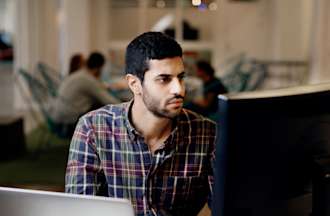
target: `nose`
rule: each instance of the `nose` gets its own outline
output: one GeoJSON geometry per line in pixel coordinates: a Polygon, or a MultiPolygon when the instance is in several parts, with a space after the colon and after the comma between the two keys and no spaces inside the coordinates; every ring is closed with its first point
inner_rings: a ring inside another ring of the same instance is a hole
{"type": "Polygon", "coordinates": [[[178,79],[178,78],[174,79],[173,78],[170,88],[170,93],[174,95],[180,95],[184,96],[185,88],[184,82],[183,81],[178,79]]]}

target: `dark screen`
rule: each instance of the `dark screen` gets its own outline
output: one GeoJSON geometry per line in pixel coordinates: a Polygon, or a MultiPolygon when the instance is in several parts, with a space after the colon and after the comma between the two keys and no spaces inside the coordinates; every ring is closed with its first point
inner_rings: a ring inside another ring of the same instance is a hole
{"type": "Polygon", "coordinates": [[[326,90],[305,92],[302,87],[294,90],[294,95],[290,89],[276,96],[272,94],[266,94],[262,97],[253,97],[252,93],[249,97],[219,97],[219,108],[218,137],[216,149],[215,182],[212,211],[213,215],[231,216],[240,215],[256,216],[267,215],[308,215],[312,209],[312,201],[305,196],[311,193],[313,162],[316,157],[329,154],[330,144],[330,91],[326,90]]]}

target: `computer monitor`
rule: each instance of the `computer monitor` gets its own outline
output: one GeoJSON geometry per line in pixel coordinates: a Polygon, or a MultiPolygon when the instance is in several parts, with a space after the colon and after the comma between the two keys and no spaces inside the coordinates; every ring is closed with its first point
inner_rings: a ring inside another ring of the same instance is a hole
{"type": "Polygon", "coordinates": [[[212,205],[212,214],[224,216],[259,216],[308,215],[312,210],[311,182],[313,170],[313,161],[315,157],[329,154],[330,150],[330,84],[320,84],[284,89],[226,95],[219,95],[219,107],[218,134],[216,146],[215,178],[214,193],[212,205]]]}
{"type": "Polygon", "coordinates": [[[133,208],[128,200],[113,198],[90,196],[67,194],[56,192],[50,192],[34,190],[20,189],[0,187],[0,215],[3,216],[90,216],[94,215],[103,216],[134,216],[133,208]]]}

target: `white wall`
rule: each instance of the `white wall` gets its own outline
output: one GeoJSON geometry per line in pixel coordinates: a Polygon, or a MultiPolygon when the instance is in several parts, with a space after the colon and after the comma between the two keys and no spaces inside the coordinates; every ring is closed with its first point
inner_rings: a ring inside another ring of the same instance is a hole
{"type": "Polygon", "coordinates": [[[0,30],[4,29],[4,21],[6,16],[5,15],[7,7],[7,0],[0,0],[0,30]]]}
{"type": "Polygon", "coordinates": [[[277,0],[273,1],[275,13],[274,17],[273,58],[276,59],[299,60],[307,60],[309,48],[308,49],[309,28],[311,18],[311,14],[312,8],[306,8],[310,5],[304,0],[277,0]]]}
{"type": "MultiPolygon", "coordinates": [[[[249,3],[234,3],[224,0],[218,0],[219,6],[217,12],[207,13],[196,13],[189,11],[184,16],[190,19],[193,26],[201,29],[201,40],[210,42],[214,48],[213,62],[217,67],[228,58],[243,52],[249,56],[264,59],[304,59],[308,57],[309,24],[311,17],[310,0],[261,0],[249,3]],[[193,16],[199,15],[197,19],[193,16]]],[[[99,50],[106,52],[109,40],[131,40],[139,31],[137,12],[132,9],[111,10],[109,1],[105,0],[49,0],[47,1],[40,1],[39,12],[41,19],[39,27],[39,43],[42,60],[54,67],[61,69],[65,73],[69,57],[75,52],[87,53],[91,50],[99,50]]],[[[158,8],[148,12],[147,17],[146,29],[151,26],[160,15],[156,13],[158,8]]]]}
{"type": "MultiPolygon", "coordinates": [[[[102,26],[107,22],[107,7],[103,6],[107,4],[106,0],[34,0],[11,0],[14,4],[16,10],[15,15],[16,19],[15,26],[15,70],[22,68],[32,73],[35,69],[37,63],[40,61],[44,62],[64,75],[67,73],[68,63],[71,55],[77,52],[81,52],[87,56],[91,50],[97,49],[103,51],[107,50],[107,45],[108,37],[107,28],[102,26]],[[89,15],[93,13],[93,20],[89,15]],[[104,21],[100,23],[99,19],[104,21]]],[[[15,87],[15,106],[17,110],[23,108],[24,101],[18,87],[15,87]]]]}
{"type": "MultiPolygon", "coordinates": [[[[110,1],[106,0],[13,0],[20,4],[17,16],[20,20],[18,30],[18,42],[19,46],[18,57],[18,65],[32,67],[36,61],[41,60],[65,74],[70,56],[75,52],[81,52],[87,54],[92,50],[100,50],[106,54],[110,40],[130,40],[140,31],[141,27],[138,23],[137,11],[133,9],[121,10],[111,10],[110,1]]],[[[226,59],[243,52],[252,57],[268,60],[307,60],[318,54],[311,54],[311,46],[316,47],[311,38],[311,25],[315,2],[322,2],[327,5],[326,0],[260,0],[249,3],[235,3],[225,0],[218,0],[218,11],[206,14],[198,13],[198,19],[194,13],[189,11],[183,16],[189,18],[193,26],[201,29],[201,37],[203,41],[209,41],[213,50],[213,62],[217,70],[226,59]]],[[[145,27],[147,31],[160,16],[157,12],[158,8],[147,12],[145,27]]],[[[319,31],[325,31],[322,26],[319,31]]]]}
{"type": "Polygon", "coordinates": [[[59,49],[59,36],[57,11],[58,11],[58,0],[49,0],[45,1],[41,0],[14,0],[16,9],[15,42],[15,63],[17,68],[21,67],[29,71],[33,71],[37,62],[42,60],[58,70],[59,67],[58,55],[59,49]]]}
{"type": "Polygon", "coordinates": [[[60,29],[60,38],[59,47],[61,72],[63,75],[67,74],[67,69],[69,64],[69,60],[71,56],[75,53],[80,52],[86,55],[89,53],[90,49],[90,6],[91,0],[60,0],[60,9],[59,13],[61,14],[60,29]]]}
{"type": "Polygon", "coordinates": [[[259,0],[259,1],[248,3],[232,3],[228,1],[221,1],[216,20],[212,21],[212,24],[215,29],[215,45],[214,65],[219,69],[220,65],[227,59],[241,53],[247,54],[247,56],[265,59],[271,58],[272,28],[272,18],[273,14],[270,2],[270,0],[259,0]]]}
{"type": "Polygon", "coordinates": [[[307,53],[307,60],[310,60],[310,57],[312,49],[312,43],[314,31],[313,27],[314,23],[313,23],[315,7],[315,2],[319,0],[301,0],[302,6],[301,20],[302,28],[302,46],[303,53],[307,53]]]}
{"type": "Polygon", "coordinates": [[[330,53],[330,16],[329,12],[330,8],[330,2],[327,0],[315,0],[313,6],[314,6],[312,24],[313,27],[311,32],[313,33],[311,43],[310,61],[311,65],[310,66],[311,70],[310,77],[310,82],[315,83],[324,82],[328,82],[330,79],[330,65],[329,61],[330,53]]]}
{"type": "Polygon", "coordinates": [[[40,22],[40,42],[41,46],[39,48],[40,55],[39,60],[49,65],[53,68],[59,71],[60,69],[59,64],[60,66],[59,57],[59,0],[48,0],[46,1],[41,1],[39,4],[39,10],[41,19],[40,22]]]}
{"type": "Polygon", "coordinates": [[[90,20],[91,18],[90,25],[90,49],[93,50],[97,50],[105,54],[108,50],[107,44],[108,44],[110,36],[110,20],[111,18],[109,13],[110,5],[110,1],[108,0],[93,0],[93,2],[90,6],[90,20]]]}
{"type": "Polygon", "coordinates": [[[15,2],[12,0],[0,0],[0,30],[4,30],[7,32],[13,33],[14,31],[14,20],[15,6],[15,2]]]}
{"type": "MultiPolygon", "coordinates": [[[[20,67],[30,72],[32,72],[41,55],[39,48],[43,46],[40,39],[40,15],[39,11],[40,0],[15,0],[16,15],[15,30],[14,62],[14,69],[16,73],[20,67]]],[[[26,102],[25,100],[29,97],[28,90],[22,91],[26,87],[23,80],[19,79],[18,80],[19,83],[15,82],[14,99],[14,106],[15,110],[20,110],[25,109],[26,102]]]]}
{"type": "Polygon", "coordinates": [[[215,65],[218,65],[226,59],[241,52],[245,52],[248,56],[266,60],[307,60],[309,55],[310,46],[310,33],[312,10],[310,0],[260,0],[252,3],[231,3],[227,1],[223,1],[218,14],[218,24],[214,27],[217,28],[215,65]]]}

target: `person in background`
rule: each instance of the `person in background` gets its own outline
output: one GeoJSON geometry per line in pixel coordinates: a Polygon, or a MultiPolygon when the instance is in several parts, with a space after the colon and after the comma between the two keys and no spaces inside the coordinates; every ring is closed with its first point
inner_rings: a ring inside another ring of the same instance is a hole
{"type": "Polygon", "coordinates": [[[109,94],[106,88],[100,80],[100,73],[105,61],[104,56],[100,53],[94,52],[87,58],[86,66],[64,79],[59,88],[58,96],[53,103],[50,111],[53,120],[59,128],[67,128],[69,138],[73,133],[74,129],[79,117],[88,112],[107,104],[119,103],[121,101],[109,94]]]}
{"type": "Polygon", "coordinates": [[[217,96],[220,94],[224,94],[228,92],[226,88],[223,84],[220,79],[215,76],[215,72],[212,66],[208,62],[204,61],[198,61],[196,64],[197,71],[196,72],[196,76],[202,80],[203,84],[203,97],[195,99],[190,103],[188,103],[186,107],[191,109],[198,113],[199,113],[207,117],[212,117],[217,111],[218,105],[217,96]]]}
{"type": "Polygon", "coordinates": [[[14,56],[12,44],[10,44],[4,40],[8,35],[10,34],[0,30],[0,61],[12,61],[14,56]]]}
{"type": "Polygon", "coordinates": [[[113,105],[109,105],[87,114],[80,118],[71,142],[66,172],[66,184],[65,189],[67,193],[97,195],[129,199],[133,205],[136,215],[197,215],[206,202],[211,194],[213,181],[213,166],[215,147],[216,124],[210,120],[198,114],[182,108],[185,95],[185,87],[184,80],[185,74],[181,47],[174,39],[159,32],[146,32],[134,39],[128,46],[126,50],[125,66],[126,78],[129,87],[133,94],[133,99],[129,102],[113,105]]]}
{"type": "Polygon", "coordinates": [[[78,71],[85,66],[85,59],[83,55],[84,54],[78,53],[75,54],[71,57],[70,62],[68,74],[70,75],[73,74],[73,73],[78,71]]]}

